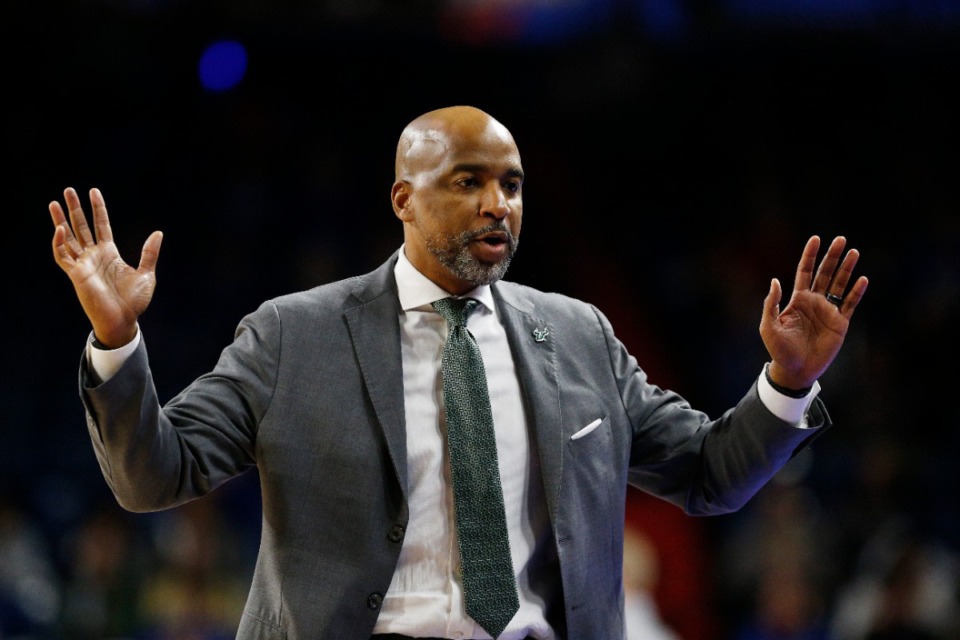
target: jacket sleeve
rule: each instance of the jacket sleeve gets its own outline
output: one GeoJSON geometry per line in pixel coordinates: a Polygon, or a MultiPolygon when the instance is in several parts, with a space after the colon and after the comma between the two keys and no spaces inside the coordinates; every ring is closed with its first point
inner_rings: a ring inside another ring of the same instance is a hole
{"type": "Polygon", "coordinates": [[[103,476],[121,506],[131,511],[153,511],[168,508],[207,494],[219,485],[255,465],[255,443],[258,424],[269,407],[275,385],[279,355],[280,325],[276,307],[268,302],[240,322],[233,342],[223,350],[214,370],[201,376],[161,408],[150,367],[145,338],[115,376],[98,385],[84,356],[81,361],[79,385],[89,433],[103,476]]]}
{"type": "Polygon", "coordinates": [[[799,428],[775,416],[761,401],[755,379],[738,404],[715,419],[694,408],[680,395],[652,384],[635,360],[615,337],[608,321],[597,311],[606,340],[613,375],[620,389],[621,399],[632,434],[628,475],[630,484],[675,504],[691,515],[715,515],[738,510],[762,488],[789,460],[832,424],[820,397],[813,400],[807,415],[807,428],[799,428]]]}

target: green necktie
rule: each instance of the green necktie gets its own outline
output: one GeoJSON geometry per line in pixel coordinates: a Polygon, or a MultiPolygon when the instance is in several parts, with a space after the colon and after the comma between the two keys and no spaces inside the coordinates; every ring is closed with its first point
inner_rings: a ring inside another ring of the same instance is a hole
{"type": "Polygon", "coordinates": [[[463,585],[466,612],[494,638],[498,637],[519,609],[517,589],[510,552],[491,408],[481,353],[472,334],[466,329],[466,320],[477,304],[478,300],[445,298],[432,304],[448,322],[449,332],[442,355],[443,391],[463,585]]]}

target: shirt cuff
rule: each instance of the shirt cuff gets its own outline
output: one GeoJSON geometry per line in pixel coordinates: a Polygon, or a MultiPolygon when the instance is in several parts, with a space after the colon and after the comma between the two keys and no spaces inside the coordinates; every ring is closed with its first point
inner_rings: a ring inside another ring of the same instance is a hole
{"type": "Polygon", "coordinates": [[[137,348],[141,339],[140,329],[138,325],[135,337],[127,344],[116,349],[108,350],[94,346],[94,335],[92,330],[87,341],[86,352],[89,364],[102,383],[112,378],[137,348]]]}
{"type": "Polygon", "coordinates": [[[803,398],[793,398],[778,391],[768,382],[766,370],[770,363],[766,363],[758,379],[758,393],[763,404],[775,415],[779,418],[790,423],[799,428],[808,428],[806,416],[809,407],[819,392],[821,387],[817,380],[803,398]]]}

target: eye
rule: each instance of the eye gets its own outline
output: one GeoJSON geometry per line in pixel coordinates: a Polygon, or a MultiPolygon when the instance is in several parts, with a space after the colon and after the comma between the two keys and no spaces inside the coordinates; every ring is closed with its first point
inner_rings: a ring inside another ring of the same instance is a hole
{"type": "Polygon", "coordinates": [[[479,184],[478,180],[472,176],[468,176],[458,179],[456,182],[457,185],[464,188],[473,188],[479,184]]]}
{"type": "Polygon", "coordinates": [[[512,193],[516,193],[520,192],[523,183],[519,180],[509,180],[504,183],[503,188],[507,191],[512,193]]]}

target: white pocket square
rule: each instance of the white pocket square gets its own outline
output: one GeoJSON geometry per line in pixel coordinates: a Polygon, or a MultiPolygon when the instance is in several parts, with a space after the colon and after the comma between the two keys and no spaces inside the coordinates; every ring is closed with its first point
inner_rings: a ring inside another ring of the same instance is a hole
{"type": "Polygon", "coordinates": [[[571,440],[575,440],[583,437],[587,435],[593,431],[601,424],[602,420],[598,418],[593,421],[575,433],[571,436],[571,440]]]}

